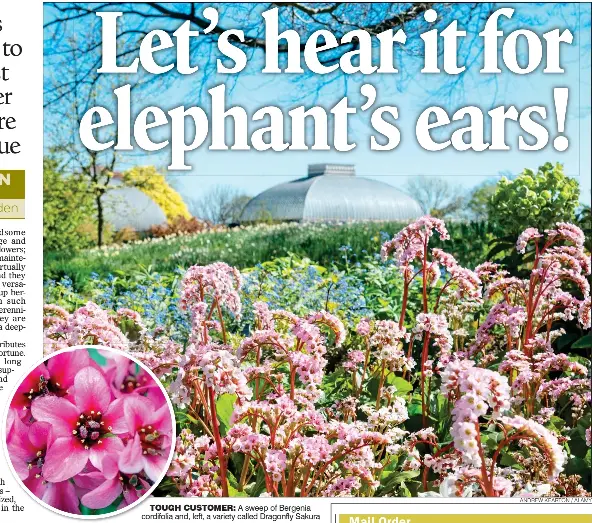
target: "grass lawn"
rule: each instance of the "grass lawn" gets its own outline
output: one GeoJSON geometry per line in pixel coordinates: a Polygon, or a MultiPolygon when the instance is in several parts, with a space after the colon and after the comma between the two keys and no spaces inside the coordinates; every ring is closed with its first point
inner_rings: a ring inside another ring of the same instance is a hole
{"type": "MultiPolygon", "coordinates": [[[[186,268],[191,265],[223,261],[239,268],[250,267],[291,253],[306,257],[323,266],[355,262],[357,256],[373,255],[379,253],[380,245],[406,224],[398,222],[360,222],[343,224],[294,224],[260,225],[191,235],[148,240],[122,245],[91,249],[73,253],[45,253],[44,264],[44,279],[58,279],[66,275],[73,280],[75,287],[83,287],[85,282],[93,272],[101,276],[131,272],[143,267],[159,273],[169,273],[178,268],[186,268]]],[[[470,266],[473,259],[480,260],[487,243],[488,225],[479,223],[448,224],[452,239],[447,244],[448,250],[458,257],[460,262],[470,266]],[[467,237],[474,241],[466,242],[467,237]]]]}

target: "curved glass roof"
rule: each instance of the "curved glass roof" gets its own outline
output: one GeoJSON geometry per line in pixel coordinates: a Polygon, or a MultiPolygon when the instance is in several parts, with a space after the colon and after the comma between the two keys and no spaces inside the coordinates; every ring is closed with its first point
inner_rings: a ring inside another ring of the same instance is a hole
{"type": "Polygon", "coordinates": [[[162,209],[148,196],[139,189],[134,187],[123,187],[118,180],[113,180],[112,184],[117,187],[106,192],[104,197],[105,219],[116,230],[120,230],[126,227],[130,227],[137,231],[144,231],[149,230],[151,226],[166,224],[167,222],[166,216],[162,209]]]}
{"type": "Polygon", "coordinates": [[[307,177],[274,186],[255,197],[247,204],[241,216],[241,221],[247,222],[268,219],[276,221],[328,221],[371,220],[381,221],[412,220],[423,215],[421,208],[414,199],[384,182],[356,176],[352,165],[337,165],[317,164],[309,166],[309,173],[307,177]]]}

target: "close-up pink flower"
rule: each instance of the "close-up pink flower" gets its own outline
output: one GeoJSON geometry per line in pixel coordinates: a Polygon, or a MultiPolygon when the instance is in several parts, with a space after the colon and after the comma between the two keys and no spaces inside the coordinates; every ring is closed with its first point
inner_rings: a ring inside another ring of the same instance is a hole
{"type": "Polygon", "coordinates": [[[119,470],[127,474],[135,474],[144,470],[149,479],[156,482],[162,471],[166,467],[169,450],[171,446],[172,423],[168,405],[163,401],[162,407],[155,411],[153,402],[141,396],[126,398],[124,406],[124,414],[130,437],[125,448],[119,457],[119,470]]]}
{"type": "Polygon", "coordinates": [[[50,423],[56,439],[48,450],[44,465],[44,477],[49,481],[56,482],[68,479],[81,472],[89,460],[97,468],[101,469],[101,463],[105,455],[119,453],[123,448],[123,442],[115,434],[127,431],[125,425],[120,417],[121,401],[111,401],[112,394],[110,388],[101,372],[91,367],[85,367],[75,376],[73,387],[73,397],[69,399],[52,396],[45,396],[35,399],[32,404],[31,411],[34,419],[50,423]]]}
{"type": "Polygon", "coordinates": [[[111,512],[132,504],[145,495],[167,469],[174,438],[173,415],[164,394],[151,374],[123,353],[89,348],[80,348],[75,350],[57,353],[31,371],[20,384],[12,400],[7,421],[7,448],[15,473],[31,493],[49,505],[65,512],[82,514],[111,512]],[[123,379],[142,385],[122,389],[123,379]]]}

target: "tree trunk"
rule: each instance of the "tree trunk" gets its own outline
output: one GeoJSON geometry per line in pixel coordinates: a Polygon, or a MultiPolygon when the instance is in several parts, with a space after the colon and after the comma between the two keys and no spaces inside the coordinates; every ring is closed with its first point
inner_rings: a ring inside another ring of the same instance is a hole
{"type": "Polygon", "coordinates": [[[103,243],[103,236],[104,222],[103,207],[101,198],[102,194],[100,194],[96,197],[97,211],[97,243],[100,248],[103,243]]]}

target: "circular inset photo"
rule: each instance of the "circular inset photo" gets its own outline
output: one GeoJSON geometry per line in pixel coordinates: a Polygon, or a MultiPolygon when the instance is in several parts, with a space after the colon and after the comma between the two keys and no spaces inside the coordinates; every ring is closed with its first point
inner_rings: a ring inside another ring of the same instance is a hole
{"type": "Polygon", "coordinates": [[[170,401],[157,378],[141,364],[123,352],[102,347],[78,347],[52,354],[25,376],[11,398],[6,421],[6,450],[15,473],[28,491],[45,505],[65,513],[91,517],[98,517],[128,508],[151,493],[165,475],[171,460],[175,441],[174,417],[170,401]]]}

